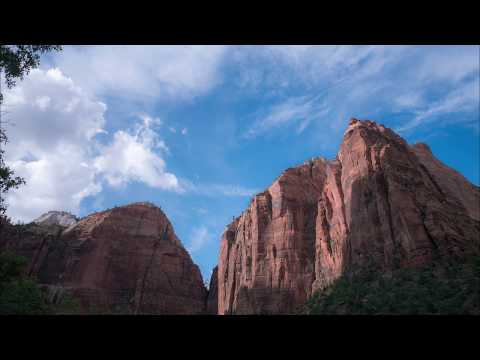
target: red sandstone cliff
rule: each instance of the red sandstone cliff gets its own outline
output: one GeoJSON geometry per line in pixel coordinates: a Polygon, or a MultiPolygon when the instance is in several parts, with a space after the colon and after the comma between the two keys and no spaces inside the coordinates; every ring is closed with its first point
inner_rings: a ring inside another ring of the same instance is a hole
{"type": "Polygon", "coordinates": [[[3,235],[1,247],[11,249],[29,259],[29,273],[36,276],[41,284],[48,284],[53,290],[60,289],[67,290],[79,299],[85,309],[122,313],[177,314],[192,314],[204,312],[207,293],[204,287],[199,269],[193,262],[175,234],[171,224],[161,209],[146,203],[137,203],[93,214],[79,221],[63,231],[60,227],[55,232],[47,234],[31,233],[27,236],[23,233],[15,238],[15,234],[3,235]]]}
{"type": "Polygon", "coordinates": [[[462,258],[470,254],[480,252],[480,189],[467,181],[462,175],[438,161],[424,143],[410,146],[399,136],[389,129],[370,121],[352,119],[346,131],[337,158],[331,162],[319,157],[300,166],[286,170],[266,191],[255,196],[247,210],[228,226],[222,238],[218,270],[218,314],[234,314],[291,313],[315,291],[324,287],[336,279],[347,269],[372,263],[386,270],[402,266],[417,266],[441,258],[462,258]]]}

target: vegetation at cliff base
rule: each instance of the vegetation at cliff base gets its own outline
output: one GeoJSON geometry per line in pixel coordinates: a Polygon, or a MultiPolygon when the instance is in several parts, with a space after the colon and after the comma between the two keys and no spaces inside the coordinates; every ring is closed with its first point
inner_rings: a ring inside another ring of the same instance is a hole
{"type": "Polygon", "coordinates": [[[26,262],[24,258],[10,252],[4,252],[0,254],[0,314],[43,314],[47,313],[47,307],[43,300],[40,289],[34,280],[22,275],[26,262]]]}
{"type": "Polygon", "coordinates": [[[55,314],[68,314],[77,313],[79,309],[79,304],[75,299],[69,296],[64,296],[57,304],[49,304],[35,279],[25,275],[26,259],[10,251],[5,251],[0,253],[0,315],[32,315],[55,314]]]}
{"type": "Polygon", "coordinates": [[[382,274],[371,269],[364,270],[354,275],[350,274],[342,277],[325,290],[317,292],[305,305],[304,313],[308,314],[329,315],[350,314],[354,315],[369,314],[480,314],[480,256],[463,263],[442,264],[438,263],[418,269],[405,268],[396,270],[390,274],[382,274]]]}

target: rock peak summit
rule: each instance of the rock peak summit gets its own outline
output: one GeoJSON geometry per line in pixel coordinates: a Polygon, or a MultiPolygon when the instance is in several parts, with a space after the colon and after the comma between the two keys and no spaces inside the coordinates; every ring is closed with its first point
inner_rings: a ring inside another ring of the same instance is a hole
{"type": "Polygon", "coordinates": [[[50,211],[35,219],[33,222],[40,225],[56,225],[64,227],[68,227],[74,224],[78,221],[77,217],[70,213],[65,211],[50,211]]]}

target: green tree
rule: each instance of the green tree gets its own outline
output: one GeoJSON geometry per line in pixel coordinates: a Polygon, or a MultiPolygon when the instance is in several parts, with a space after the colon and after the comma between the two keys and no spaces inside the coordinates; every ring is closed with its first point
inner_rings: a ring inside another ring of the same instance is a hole
{"type": "MultiPolygon", "coordinates": [[[[59,45],[0,45],[0,69],[3,73],[8,88],[13,87],[18,79],[22,80],[31,70],[39,66],[41,54],[51,51],[59,51],[63,48],[59,45]]],[[[3,98],[0,90],[0,104],[3,98]]]]}
{"type": "Polygon", "coordinates": [[[43,300],[41,292],[36,282],[32,279],[24,276],[24,271],[26,264],[25,258],[8,251],[0,253],[0,314],[4,315],[13,314],[44,314],[48,312],[48,308],[43,300]]]}
{"type": "Polygon", "coordinates": [[[22,277],[11,281],[3,285],[2,290],[0,293],[0,314],[5,315],[38,315],[47,314],[50,312],[48,307],[45,303],[37,283],[32,279],[22,277]]]}
{"type": "Polygon", "coordinates": [[[8,251],[3,251],[5,252],[0,253],[0,291],[2,286],[2,285],[12,280],[21,276],[23,270],[26,265],[26,259],[12,252],[8,251]]]}
{"type": "Polygon", "coordinates": [[[6,211],[6,206],[5,202],[4,195],[9,190],[13,188],[17,188],[21,185],[25,183],[24,179],[18,176],[14,176],[14,172],[5,164],[4,159],[4,151],[1,147],[7,142],[7,137],[3,129],[0,128],[0,217],[3,217],[6,211]]]}
{"type": "MultiPolygon", "coordinates": [[[[38,66],[40,62],[40,56],[45,53],[51,51],[60,51],[62,46],[56,45],[0,45],[0,79],[4,77],[6,85],[9,89],[15,86],[17,80],[22,80],[30,71],[38,66]]],[[[6,144],[8,140],[6,133],[2,126],[2,113],[1,106],[3,101],[3,97],[0,80],[0,217],[4,216],[6,210],[6,206],[3,195],[13,188],[17,188],[21,185],[25,183],[24,179],[14,176],[14,172],[4,163],[4,151],[1,146],[6,144]]]]}

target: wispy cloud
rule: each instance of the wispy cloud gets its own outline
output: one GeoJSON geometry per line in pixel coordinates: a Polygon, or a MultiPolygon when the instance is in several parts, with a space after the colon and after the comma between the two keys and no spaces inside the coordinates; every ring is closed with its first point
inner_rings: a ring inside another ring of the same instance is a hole
{"type": "Polygon", "coordinates": [[[190,194],[206,196],[212,196],[214,197],[219,196],[242,197],[249,197],[254,195],[260,191],[258,189],[248,188],[241,186],[237,185],[221,184],[209,184],[195,183],[185,179],[182,179],[180,182],[182,189],[184,189],[186,194],[190,194]]]}
{"type": "MultiPolygon", "coordinates": [[[[404,129],[412,128],[438,115],[463,111],[479,111],[469,105],[478,93],[461,93],[461,89],[472,85],[471,80],[479,78],[479,46],[276,46],[260,48],[252,48],[249,56],[238,56],[239,61],[244,61],[242,77],[240,83],[242,87],[262,87],[261,92],[275,99],[290,95],[290,99],[271,107],[267,113],[255,118],[243,137],[250,138],[256,137],[278,128],[291,131],[290,125],[295,124],[295,133],[300,133],[313,124],[317,124],[313,137],[344,126],[350,116],[367,117],[404,129]],[[309,99],[320,96],[320,92],[326,93],[322,99],[328,106],[328,112],[316,117],[317,110],[309,99]],[[398,113],[412,114],[412,121],[402,120],[403,124],[389,123],[391,116],[398,113]],[[262,58],[264,62],[258,61],[251,67],[252,57],[256,59],[262,58]]],[[[459,118],[460,123],[467,124],[459,118]]]]}
{"type": "Polygon", "coordinates": [[[189,243],[187,249],[190,253],[194,253],[200,250],[207,245],[213,240],[213,236],[205,226],[201,226],[193,229],[192,234],[191,232],[189,243]]]}
{"type": "Polygon", "coordinates": [[[301,133],[308,126],[311,121],[319,118],[327,113],[329,109],[322,103],[317,103],[317,97],[294,97],[273,106],[269,109],[267,114],[257,119],[244,135],[247,138],[253,138],[272,129],[291,124],[296,122],[297,126],[296,132],[301,133]]]}
{"type": "MultiPolygon", "coordinates": [[[[458,88],[452,91],[440,99],[430,104],[422,109],[415,112],[415,117],[411,120],[396,129],[396,131],[401,132],[408,131],[420,126],[436,120],[439,116],[457,113],[476,111],[478,114],[479,108],[480,95],[479,92],[479,83],[476,79],[463,84],[460,88],[458,88]]],[[[459,122],[465,121],[459,116],[459,122]]],[[[478,118],[476,120],[478,123],[478,118]]]]}

